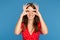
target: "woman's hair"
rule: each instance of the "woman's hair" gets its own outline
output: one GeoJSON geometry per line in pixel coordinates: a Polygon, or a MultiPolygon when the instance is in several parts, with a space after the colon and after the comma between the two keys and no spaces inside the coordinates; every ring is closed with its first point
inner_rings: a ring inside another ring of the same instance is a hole
{"type": "MultiPolygon", "coordinates": [[[[34,26],[36,33],[38,31],[38,27],[37,23],[40,22],[39,18],[36,14],[33,21],[33,26],[34,26]]],[[[28,18],[27,15],[24,15],[22,21],[24,24],[23,30],[24,29],[25,30],[27,26],[28,22],[28,18]]],[[[33,3],[29,3],[26,5],[26,9],[29,9],[27,8],[31,6],[33,9],[36,9],[36,7],[33,3]]]]}

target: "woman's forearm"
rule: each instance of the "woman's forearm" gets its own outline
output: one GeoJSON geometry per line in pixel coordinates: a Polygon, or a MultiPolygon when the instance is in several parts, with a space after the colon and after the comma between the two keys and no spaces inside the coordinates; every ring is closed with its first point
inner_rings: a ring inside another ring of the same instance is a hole
{"type": "Polygon", "coordinates": [[[39,14],[39,18],[41,23],[41,31],[43,34],[47,34],[48,32],[47,26],[46,25],[41,15],[42,14],[39,14]]]}
{"type": "Polygon", "coordinates": [[[22,31],[21,27],[22,17],[20,17],[17,23],[15,30],[15,34],[18,34],[16,35],[20,34],[21,30],[22,31]]]}
{"type": "Polygon", "coordinates": [[[26,15],[28,14],[24,12],[26,11],[23,11],[19,19],[15,29],[15,34],[17,34],[17,35],[21,33],[22,29],[21,27],[22,19],[24,15],[26,15]]]}

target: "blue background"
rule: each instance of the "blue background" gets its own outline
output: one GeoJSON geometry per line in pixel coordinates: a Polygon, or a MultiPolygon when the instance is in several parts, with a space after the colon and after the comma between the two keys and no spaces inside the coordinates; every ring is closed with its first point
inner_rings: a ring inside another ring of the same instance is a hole
{"type": "Polygon", "coordinates": [[[40,38],[42,40],[60,40],[60,0],[0,0],[0,40],[22,40],[22,35],[15,35],[14,32],[15,27],[18,21],[19,17],[22,12],[23,8],[23,5],[27,3],[32,2],[36,4],[38,4],[39,8],[39,10],[41,13],[44,20],[47,25],[48,29],[48,34],[46,35],[41,35],[40,38]]]}

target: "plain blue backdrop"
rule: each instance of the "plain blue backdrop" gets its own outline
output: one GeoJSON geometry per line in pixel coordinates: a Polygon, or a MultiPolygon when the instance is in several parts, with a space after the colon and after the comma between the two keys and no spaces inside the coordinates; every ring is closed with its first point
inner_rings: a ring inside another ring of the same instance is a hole
{"type": "Polygon", "coordinates": [[[23,10],[23,5],[27,3],[32,2],[38,5],[39,6],[39,10],[41,13],[44,20],[47,25],[48,29],[48,34],[46,35],[40,35],[39,39],[40,37],[40,40],[60,40],[60,0],[0,0],[0,40],[22,40],[22,35],[15,35],[14,32],[15,27],[18,21],[19,17],[23,10]]]}

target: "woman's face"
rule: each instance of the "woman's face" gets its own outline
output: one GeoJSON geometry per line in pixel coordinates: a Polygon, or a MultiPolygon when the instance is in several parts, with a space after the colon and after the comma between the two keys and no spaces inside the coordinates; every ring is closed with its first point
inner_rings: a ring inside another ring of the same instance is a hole
{"type": "Polygon", "coordinates": [[[27,15],[28,19],[34,19],[36,11],[36,9],[31,8],[33,7],[28,7],[26,10],[27,15]]]}

